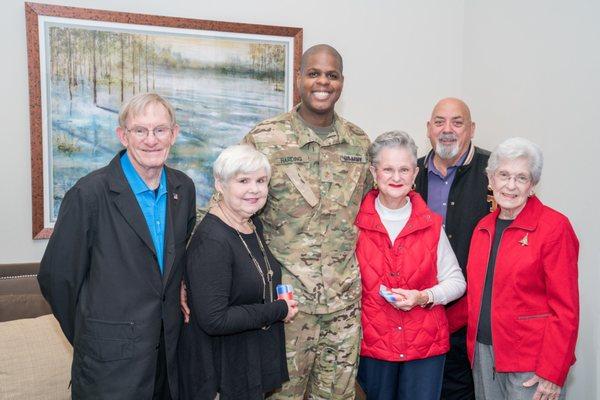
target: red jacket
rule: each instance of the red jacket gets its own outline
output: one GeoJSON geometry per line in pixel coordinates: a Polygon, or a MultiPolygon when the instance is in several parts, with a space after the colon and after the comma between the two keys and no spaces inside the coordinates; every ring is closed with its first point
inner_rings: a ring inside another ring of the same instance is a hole
{"type": "Polygon", "coordinates": [[[362,316],[363,338],[361,344],[361,355],[387,361],[406,361],[430,357],[446,353],[449,348],[449,337],[448,324],[443,306],[436,306],[429,308],[415,307],[407,312],[396,309],[379,294],[380,284],[393,288],[424,290],[437,284],[437,251],[442,222],[442,218],[429,210],[420,196],[414,191],[409,193],[412,208],[412,212],[406,225],[392,244],[375,208],[375,200],[379,191],[371,190],[363,201],[355,222],[359,230],[356,253],[360,268],[362,284],[362,316]]]}
{"type": "MultiPolygon", "coordinates": [[[[491,323],[496,372],[534,372],[539,376],[562,387],[570,367],[575,361],[575,347],[578,333],[579,313],[577,266],[579,242],[567,218],[551,208],[545,206],[534,196],[529,198],[524,208],[502,235],[497,254],[493,282],[491,306],[491,323]]],[[[472,363],[481,304],[489,257],[499,210],[481,219],[473,234],[467,268],[467,297],[468,307],[467,352],[472,363]]]]}

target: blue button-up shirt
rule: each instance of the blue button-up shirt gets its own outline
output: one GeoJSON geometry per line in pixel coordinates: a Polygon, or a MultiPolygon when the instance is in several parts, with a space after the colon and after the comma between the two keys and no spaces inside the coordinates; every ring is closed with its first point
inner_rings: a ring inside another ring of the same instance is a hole
{"type": "Polygon", "coordinates": [[[449,193],[455,177],[457,168],[463,164],[469,152],[468,149],[460,158],[455,165],[448,168],[445,177],[435,166],[433,161],[434,157],[433,153],[428,160],[428,181],[427,204],[430,209],[443,217],[443,222],[445,226],[447,211],[447,206],[449,193]]]}
{"type": "Polygon", "coordinates": [[[145,218],[151,236],[158,261],[161,274],[163,273],[164,255],[164,241],[166,216],[167,198],[167,190],[166,173],[163,167],[159,186],[157,191],[150,189],[139,175],[132,164],[126,151],[119,160],[125,176],[135,196],[145,218]]]}

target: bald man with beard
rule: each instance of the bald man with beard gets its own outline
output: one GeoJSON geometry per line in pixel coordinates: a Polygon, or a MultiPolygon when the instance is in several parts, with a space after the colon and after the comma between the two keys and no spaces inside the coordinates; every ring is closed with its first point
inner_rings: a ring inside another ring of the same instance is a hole
{"type": "MultiPolygon", "coordinates": [[[[472,142],[476,126],[472,120],[469,108],[465,102],[456,98],[444,98],[436,104],[427,123],[427,134],[433,149],[425,156],[418,160],[419,173],[415,181],[416,189],[427,202],[429,208],[443,217],[445,231],[465,276],[470,241],[474,227],[481,218],[490,212],[490,203],[488,203],[488,182],[485,172],[490,152],[474,146],[472,142]]],[[[466,296],[446,306],[451,335],[451,348],[446,357],[442,394],[441,398],[449,400],[466,400],[475,399],[471,369],[466,350],[466,296]]]]}

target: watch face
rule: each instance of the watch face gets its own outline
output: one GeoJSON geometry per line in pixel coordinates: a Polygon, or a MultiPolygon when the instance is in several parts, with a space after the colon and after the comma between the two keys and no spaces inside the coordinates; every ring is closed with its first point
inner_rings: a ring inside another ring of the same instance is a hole
{"type": "Polygon", "coordinates": [[[433,296],[431,291],[429,290],[427,290],[423,293],[425,293],[427,297],[425,300],[424,304],[423,304],[420,306],[424,308],[433,305],[433,296]]]}

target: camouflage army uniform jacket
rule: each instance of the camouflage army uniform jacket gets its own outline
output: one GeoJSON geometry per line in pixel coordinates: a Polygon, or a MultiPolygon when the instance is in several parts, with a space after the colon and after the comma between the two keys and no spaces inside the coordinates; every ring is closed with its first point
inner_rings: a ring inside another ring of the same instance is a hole
{"type": "Polygon", "coordinates": [[[357,232],[353,223],[363,196],[370,188],[372,180],[368,168],[367,150],[370,142],[368,137],[360,128],[336,115],[334,119],[334,131],[322,141],[299,117],[296,109],[260,123],[244,138],[244,142],[251,144],[269,158],[272,168],[268,200],[261,214],[266,239],[272,252],[284,266],[282,282],[293,286],[295,295],[303,312],[314,314],[323,314],[335,312],[358,302],[361,292],[358,266],[354,254],[357,232]]]}

